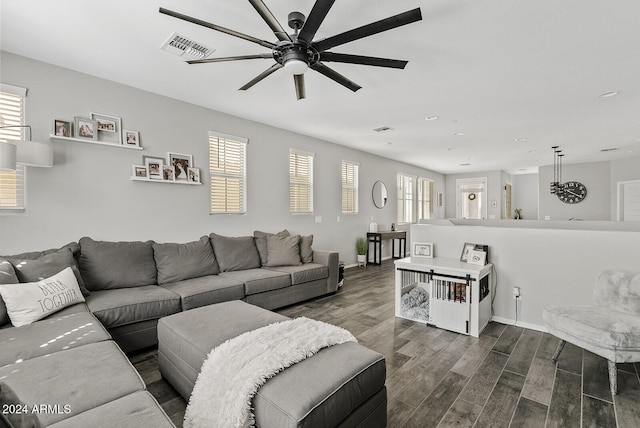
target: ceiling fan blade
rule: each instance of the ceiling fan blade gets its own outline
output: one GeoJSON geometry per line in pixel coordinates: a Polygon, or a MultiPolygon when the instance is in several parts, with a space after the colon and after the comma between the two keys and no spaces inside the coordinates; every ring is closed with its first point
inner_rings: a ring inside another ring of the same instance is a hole
{"type": "Polygon", "coordinates": [[[322,62],[317,62],[309,66],[314,70],[355,92],[362,87],[337,72],[321,63],[322,62]]]}
{"type": "Polygon", "coordinates": [[[383,58],[346,54],[327,52],[320,52],[320,60],[328,62],[336,62],[365,65],[383,67],[404,69],[408,62],[408,61],[383,58]]]}
{"type": "Polygon", "coordinates": [[[322,23],[336,0],[317,0],[298,35],[298,40],[310,45],[319,27],[322,23]]]}
{"type": "Polygon", "coordinates": [[[268,48],[273,49],[277,46],[274,43],[259,39],[249,35],[242,33],[195,18],[160,7],[159,12],[166,15],[208,28],[230,35],[255,43],[268,48]]]}
{"type": "Polygon", "coordinates": [[[297,75],[293,75],[297,99],[298,100],[306,98],[305,87],[304,78],[304,74],[301,74],[297,75]]]}
{"type": "Polygon", "coordinates": [[[351,30],[345,32],[313,43],[313,46],[320,52],[322,52],[336,46],[340,45],[366,37],[405,25],[418,21],[422,19],[420,7],[412,10],[351,30]]]}
{"type": "Polygon", "coordinates": [[[247,90],[274,72],[283,67],[280,63],[276,63],[260,74],[249,82],[240,88],[238,89],[241,90],[247,90]]]}
{"type": "Polygon", "coordinates": [[[193,60],[185,61],[189,64],[196,64],[211,63],[233,61],[239,60],[260,59],[266,59],[273,58],[273,53],[266,53],[264,54],[246,55],[226,57],[210,58],[198,60],[193,60]]]}
{"type": "Polygon", "coordinates": [[[290,37],[275,17],[262,0],[248,0],[252,5],[271,29],[280,41],[292,41],[290,37]]]}

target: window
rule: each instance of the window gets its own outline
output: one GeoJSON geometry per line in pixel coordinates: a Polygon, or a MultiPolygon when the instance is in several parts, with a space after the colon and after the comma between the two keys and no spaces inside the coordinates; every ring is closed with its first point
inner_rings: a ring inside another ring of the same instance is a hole
{"type": "Polygon", "coordinates": [[[289,157],[290,189],[290,213],[296,213],[309,214],[313,213],[313,164],[314,154],[297,151],[291,149],[289,157]]]}
{"type": "Polygon", "coordinates": [[[414,222],[415,215],[414,212],[414,203],[415,191],[416,177],[398,173],[397,178],[398,192],[398,223],[410,223],[414,222]]]}
{"type": "Polygon", "coordinates": [[[342,198],[342,214],[349,214],[358,213],[358,178],[359,164],[343,160],[341,168],[342,198]]]}
{"type": "Polygon", "coordinates": [[[425,178],[420,177],[418,180],[417,194],[418,216],[418,220],[425,219],[432,219],[433,207],[432,199],[433,191],[433,181],[425,178]]]}
{"type": "MultiPolygon", "coordinates": [[[[15,171],[0,171],[0,211],[5,212],[21,212],[25,210],[26,189],[25,185],[26,177],[25,167],[22,165],[18,165],[15,171]]],[[[24,125],[26,89],[10,85],[2,84],[0,87],[0,126],[17,126],[24,125]]],[[[24,139],[24,128],[0,128],[0,141],[20,140],[24,139]]]]}
{"type": "Polygon", "coordinates": [[[210,214],[246,214],[246,148],[248,140],[216,132],[209,132],[209,154],[210,176],[210,214]]]}

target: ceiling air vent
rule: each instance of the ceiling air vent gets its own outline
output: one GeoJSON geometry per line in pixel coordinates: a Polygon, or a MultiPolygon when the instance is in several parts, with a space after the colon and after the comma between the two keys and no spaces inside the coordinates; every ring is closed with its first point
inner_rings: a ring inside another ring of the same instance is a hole
{"type": "Polygon", "coordinates": [[[373,129],[376,132],[385,132],[390,131],[393,129],[388,126],[385,126],[373,129]]]}
{"type": "Polygon", "coordinates": [[[605,149],[600,149],[600,152],[604,152],[615,151],[619,150],[619,148],[603,148],[605,149]]]}
{"type": "Polygon", "coordinates": [[[198,42],[192,40],[175,32],[162,44],[161,49],[188,60],[202,59],[206,58],[213,53],[216,49],[209,48],[198,42]]]}

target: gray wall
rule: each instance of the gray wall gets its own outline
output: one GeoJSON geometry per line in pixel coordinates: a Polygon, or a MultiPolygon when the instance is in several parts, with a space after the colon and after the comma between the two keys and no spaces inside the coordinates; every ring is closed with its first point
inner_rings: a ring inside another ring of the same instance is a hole
{"type": "Polygon", "coordinates": [[[513,175],[512,178],[513,190],[512,207],[522,209],[521,215],[522,219],[531,220],[538,220],[538,194],[539,190],[538,185],[538,174],[522,174],[520,175],[513,175]]]}
{"type": "Polygon", "coordinates": [[[456,180],[464,178],[487,178],[487,192],[488,202],[487,213],[488,219],[500,219],[503,209],[503,189],[504,183],[509,180],[509,175],[501,171],[486,171],[482,172],[476,172],[460,174],[454,174],[446,175],[446,203],[445,218],[456,218],[456,180]],[[492,201],[496,201],[496,206],[492,206],[492,201]]]}
{"type": "Polygon", "coordinates": [[[123,128],[140,131],[143,152],[81,143],[54,141],[54,168],[27,168],[27,214],[0,216],[0,255],[56,247],[84,236],[102,240],[155,240],[161,242],[188,242],[211,232],[232,236],[251,234],[254,230],[277,231],[286,228],[295,233],[314,234],[314,248],[337,250],[347,264],[355,263],[355,240],[366,233],[368,224],[373,220],[386,230],[396,219],[396,173],[400,171],[435,179],[435,192],[445,192],[444,176],[434,172],[182,102],[105,80],[11,54],[1,52],[1,78],[3,82],[28,88],[26,121],[33,127],[33,140],[48,140],[53,119],[73,120],[74,116],[88,116],[91,111],[122,117],[123,128]],[[248,215],[208,215],[208,134],[211,130],[248,138],[248,215]],[[169,151],[193,155],[194,166],[201,169],[202,187],[131,181],[131,165],[141,163],[142,155],[163,156],[169,151]],[[314,195],[315,215],[290,215],[288,205],[288,155],[290,147],[315,153],[314,195]],[[340,164],[342,159],[360,162],[360,213],[356,215],[340,215],[340,164]],[[389,202],[384,209],[376,209],[371,201],[371,189],[376,179],[385,182],[389,192],[389,202]],[[316,223],[314,216],[322,216],[322,223],[316,223]]]}

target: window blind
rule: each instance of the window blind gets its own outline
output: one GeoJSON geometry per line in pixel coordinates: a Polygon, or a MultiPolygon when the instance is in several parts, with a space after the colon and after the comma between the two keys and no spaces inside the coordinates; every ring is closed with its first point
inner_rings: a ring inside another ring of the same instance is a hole
{"type": "MultiPolygon", "coordinates": [[[[0,171],[0,211],[5,212],[20,212],[25,210],[26,200],[26,173],[24,165],[18,165],[15,171],[0,171]]],[[[0,89],[0,126],[17,126],[24,125],[26,89],[5,84],[1,84],[0,89]]],[[[23,140],[24,128],[0,128],[0,141],[23,140]]]]}
{"type": "Polygon", "coordinates": [[[240,137],[226,136],[220,133],[210,132],[209,137],[210,192],[210,214],[246,214],[246,152],[247,140],[240,137]]]}
{"type": "Polygon", "coordinates": [[[431,219],[433,210],[432,198],[433,190],[433,181],[420,177],[418,180],[418,219],[431,219]]]}
{"type": "Polygon", "coordinates": [[[415,177],[398,173],[397,178],[398,192],[398,202],[397,206],[398,212],[398,223],[410,223],[414,222],[414,217],[415,189],[416,179],[415,177]]]}
{"type": "Polygon", "coordinates": [[[290,192],[290,213],[296,213],[309,214],[313,213],[313,164],[314,154],[297,151],[292,149],[289,156],[290,192]]]}
{"type": "Polygon", "coordinates": [[[342,213],[347,214],[358,213],[358,176],[359,164],[343,160],[341,168],[342,196],[342,213]]]}

